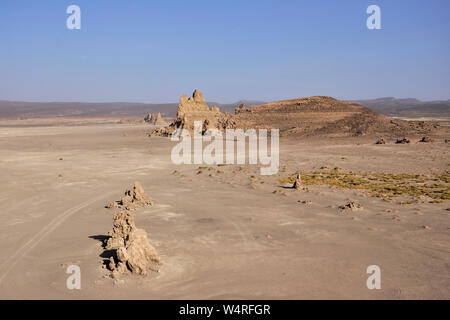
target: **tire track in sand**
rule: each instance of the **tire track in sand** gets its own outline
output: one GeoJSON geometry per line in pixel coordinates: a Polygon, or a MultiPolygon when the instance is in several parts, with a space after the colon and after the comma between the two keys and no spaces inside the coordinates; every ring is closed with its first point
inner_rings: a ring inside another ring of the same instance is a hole
{"type": "Polygon", "coordinates": [[[81,203],[67,210],[60,214],[51,221],[36,234],[32,237],[23,245],[11,256],[8,259],[4,260],[0,266],[0,284],[15,265],[27,254],[34,248],[48,235],[52,232],[69,217],[77,212],[94,203],[113,194],[114,193],[110,193],[81,203]]]}

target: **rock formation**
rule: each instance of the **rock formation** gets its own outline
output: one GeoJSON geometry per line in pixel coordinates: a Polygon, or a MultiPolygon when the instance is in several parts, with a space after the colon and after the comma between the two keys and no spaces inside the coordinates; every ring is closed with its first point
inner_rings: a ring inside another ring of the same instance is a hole
{"type": "Polygon", "coordinates": [[[126,190],[124,196],[119,201],[115,201],[110,203],[105,207],[109,208],[119,208],[129,210],[134,210],[141,207],[154,205],[153,200],[145,192],[141,184],[135,180],[134,185],[132,190],[126,190]]]}
{"type": "Polygon", "coordinates": [[[419,141],[420,142],[424,142],[426,143],[434,141],[430,138],[431,137],[426,136],[422,137],[419,141]]]}
{"type": "Polygon", "coordinates": [[[166,125],[167,123],[162,117],[160,112],[158,112],[157,116],[152,115],[154,114],[148,113],[147,115],[144,119],[145,122],[154,125],[166,125]]]}
{"type": "Polygon", "coordinates": [[[114,215],[113,227],[112,231],[108,232],[109,237],[106,241],[105,245],[105,249],[110,250],[114,250],[124,246],[125,244],[124,240],[128,239],[130,232],[136,228],[135,226],[134,217],[127,211],[123,211],[125,212],[120,212],[114,215]]]}
{"type": "Polygon", "coordinates": [[[246,108],[245,102],[242,102],[237,108],[236,106],[235,113],[236,114],[247,112],[250,110],[246,108]]]}
{"type": "Polygon", "coordinates": [[[296,176],[293,186],[293,188],[297,190],[301,190],[302,186],[301,181],[301,177],[299,173],[296,176]]]}
{"type": "Polygon", "coordinates": [[[105,248],[108,252],[113,252],[109,259],[108,268],[112,272],[111,277],[117,278],[126,273],[132,273],[142,275],[147,275],[149,271],[154,271],[158,272],[159,268],[162,262],[155,250],[148,240],[145,230],[136,228],[133,216],[128,210],[114,215],[113,229],[108,233],[109,237],[106,241],[105,248]]]}
{"type": "Polygon", "coordinates": [[[214,128],[219,129],[219,124],[222,114],[217,106],[209,107],[204,99],[202,94],[200,90],[195,90],[190,98],[184,95],[180,98],[180,102],[178,107],[177,114],[175,121],[176,128],[182,128],[191,131],[194,129],[194,121],[201,121],[203,125],[203,129],[205,130],[214,128]]]}
{"type": "Polygon", "coordinates": [[[410,140],[406,138],[401,138],[403,139],[397,139],[396,144],[409,144],[410,142],[410,140]]]}
{"type": "Polygon", "coordinates": [[[187,95],[183,95],[180,99],[177,111],[177,115],[175,121],[165,128],[160,128],[153,131],[149,136],[167,136],[174,132],[177,129],[183,129],[188,130],[192,133],[194,129],[194,121],[200,121],[202,125],[201,129],[203,133],[209,129],[217,129],[221,130],[233,126],[231,119],[231,115],[227,113],[225,114],[221,113],[218,107],[216,106],[209,107],[206,102],[202,94],[202,92],[196,89],[188,99],[187,95]]]}
{"type": "Polygon", "coordinates": [[[154,122],[155,125],[166,125],[167,123],[162,117],[160,112],[159,111],[154,122]]]}
{"type": "Polygon", "coordinates": [[[152,113],[148,113],[146,117],[145,116],[144,120],[146,123],[154,124],[155,120],[155,119],[152,113]]]}
{"type": "Polygon", "coordinates": [[[344,210],[357,211],[362,210],[364,209],[362,205],[354,201],[350,200],[345,204],[339,207],[340,210],[344,210]]]}

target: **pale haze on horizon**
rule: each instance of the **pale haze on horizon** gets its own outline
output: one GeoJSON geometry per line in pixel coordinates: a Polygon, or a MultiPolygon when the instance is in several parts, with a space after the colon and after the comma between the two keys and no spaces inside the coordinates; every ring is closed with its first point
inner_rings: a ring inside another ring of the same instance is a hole
{"type": "Polygon", "coordinates": [[[445,0],[415,1],[358,0],[338,1],[189,1],[119,1],[17,1],[5,0],[0,5],[0,100],[33,101],[140,102],[153,103],[176,102],[181,94],[190,94],[196,88],[203,90],[206,100],[229,104],[241,99],[269,101],[316,95],[326,95],[341,99],[369,99],[382,97],[417,98],[425,101],[450,99],[450,83],[449,39],[450,27],[450,2],[445,0]],[[81,9],[81,30],[68,30],[66,26],[67,6],[77,4],[81,9]],[[381,30],[367,30],[367,6],[377,4],[381,9],[381,30]]]}

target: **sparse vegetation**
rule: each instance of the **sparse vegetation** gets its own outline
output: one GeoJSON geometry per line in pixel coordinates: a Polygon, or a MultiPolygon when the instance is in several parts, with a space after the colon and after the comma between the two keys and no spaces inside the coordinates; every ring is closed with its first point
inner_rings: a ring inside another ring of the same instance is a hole
{"type": "MultiPolygon", "coordinates": [[[[429,175],[407,174],[369,173],[344,172],[336,168],[332,170],[326,170],[307,172],[301,172],[302,183],[306,185],[326,185],[343,188],[352,189],[359,189],[367,192],[368,195],[390,200],[391,199],[400,196],[410,196],[414,198],[424,197],[423,196],[431,198],[430,203],[440,203],[444,200],[450,200],[450,171],[434,176],[429,175]]],[[[295,174],[290,177],[279,179],[279,183],[294,183],[295,179],[295,174]]]]}

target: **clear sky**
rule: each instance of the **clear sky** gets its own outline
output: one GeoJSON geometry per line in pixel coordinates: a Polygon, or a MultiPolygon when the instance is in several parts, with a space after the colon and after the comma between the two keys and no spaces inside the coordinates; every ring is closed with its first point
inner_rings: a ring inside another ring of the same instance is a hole
{"type": "Polygon", "coordinates": [[[417,98],[427,100],[450,99],[450,0],[271,0],[209,0],[205,1],[143,0],[70,0],[0,0],[0,99],[35,101],[103,101],[176,102],[182,93],[190,93],[196,88],[201,89],[208,101],[233,102],[241,99],[274,100],[316,95],[327,95],[343,99],[375,98],[388,96],[417,98]],[[81,30],[68,30],[66,26],[66,9],[71,3],[81,7],[81,30]],[[381,7],[381,30],[368,30],[366,26],[366,9],[371,3],[381,7]]]}

